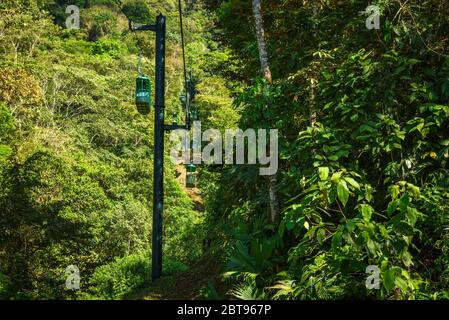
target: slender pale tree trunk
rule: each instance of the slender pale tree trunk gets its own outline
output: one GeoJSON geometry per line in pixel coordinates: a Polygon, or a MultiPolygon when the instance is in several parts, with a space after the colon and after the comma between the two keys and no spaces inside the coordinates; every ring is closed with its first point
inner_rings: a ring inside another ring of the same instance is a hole
{"type": "MultiPolygon", "coordinates": [[[[310,123],[311,127],[315,127],[317,121],[316,102],[316,89],[317,81],[313,76],[310,80],[310,123]]],[[[315,18],[318,12],[318,7],[317,0],[314,0],[312,9],[313,11],[313,17],[315,18]]],[[[313,27],[313,33],[316,38],[316,24],[314,20],[313,27]]]]}
{"type": "Polygon", "coordinates": [[[261,12],[261,0],[253,0],[252,2],[254,18],[255,18],[256,35],[258,44],[259,51],[259,55],[262,71],[266,80],[267,80],[268,84],[272,85],[272,77],[268,62],[268,55],[266,47],[264,27],[263,26],[263,20],[261,12]]]}
{"type": "MultiPolygon", "coordinates": [[[[268,85],[272,85],[272,75],[269,66],[268,59],[268,55],[266,47],[265,36],[261,11],[261,0],[252,0],[252,5],[255,22],[257,42],[258,43],[259,55],[261,66],[262,71],[268,85]]],[[[279,203],[278,196],[276,188],[277,184],[277,175],[275,174],[268,177],[269,190],[270,208],[271,209],[270,220],[272,223],[276,223],[279,218],[279,203]]]]}

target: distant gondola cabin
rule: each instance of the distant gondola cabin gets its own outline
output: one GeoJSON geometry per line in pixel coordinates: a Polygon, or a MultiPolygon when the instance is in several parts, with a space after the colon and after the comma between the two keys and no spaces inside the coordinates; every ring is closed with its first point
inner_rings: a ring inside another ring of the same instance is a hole
{"type": "Polygon", "coordinates": [[[150,80],[147,76],[143,75],[139,75],[136,80],[136,105],[138,112],[144,115],[146,115],[150,113],[151,107],[151,85],[150,80]]]}
{"type": "Polygon", "coordinates": [[[199,119],[198,112],[196,108],[197,107],[192,106],[191,113],[190,111],[191,115],[191,119],[194,121],[198,121],[199,119]]]}
{"type": "Polygon", "coordinates": [[[194,188],[196,187],[197,177],[196,166],[193,164],[187,164],[186,167],[186,187],[189,188],[194,188]]]}

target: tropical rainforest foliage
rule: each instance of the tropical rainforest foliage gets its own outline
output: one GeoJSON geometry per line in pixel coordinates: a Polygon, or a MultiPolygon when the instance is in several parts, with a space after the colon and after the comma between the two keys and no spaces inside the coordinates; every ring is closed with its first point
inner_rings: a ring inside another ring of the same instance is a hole
{"type": "MultiPolygon", "coordinates": [[[[270,220],[269,182],[254,165],[201,165],[199,179],[201,206],[186,192],[167,153],[165,165],[164,275],[177,274],[207,257],[223,265],[223,274],[201,291],[204,297],[254,299],[449,299],[449,8],[444,0],[262,0],[263,25],[273,83],[266,82],[261,71],[251,0],[183,0],[187,62],[197,80],[197,104],[203,128],[275,128],[279,130],[279,165],[276,188],[281,216],[275,221],[270,220]],[[367,29],[365,8],[376,4],[380,10],[380,29],[367,29]],[[365,287],[367,266],[378,266],[381,284],[378,290],[365,287]]],[[[147,117],[136,112],[133,99],[138,53],[142,49],[144,72],[154,79],[154,36],[130,32],[124,12],[138,22],[153,22],[159,11],[167,16],[166,93],[166,123],[184,120],[179,96],[183,87],[182,54],[176,0],[123,0],[121,9],[116,0],[5,0],[0,5],[0,297],[6,299],[123,299],[150,285],[153,139],[153,112],[147,117]],[[74,291],[65,290],[66,268],[75,264],[81,271],[81,289],[74,291]],[[65,29],[67,5],[77,5],[81,10],[81,30],[65,29]]]]}

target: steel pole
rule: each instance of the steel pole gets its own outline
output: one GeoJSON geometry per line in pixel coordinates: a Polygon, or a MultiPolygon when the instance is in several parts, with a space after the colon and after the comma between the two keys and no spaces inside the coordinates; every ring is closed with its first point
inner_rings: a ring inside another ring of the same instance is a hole
{"type": "Polygon", "coordinates": [[[156,59],[155,92],[155,106],[154,129],[154,169],[153,192],[153,219],[152,242],[152,280],[154,281],[161,277],[162,270],[162,248],[163,198],[164,194],[163,185],[164,161],[164,114],[165,100],[164,96],[165,92],[165,53],[166,31],[166,18],[162,15],[158,15],[156,23],[156,59]]]}

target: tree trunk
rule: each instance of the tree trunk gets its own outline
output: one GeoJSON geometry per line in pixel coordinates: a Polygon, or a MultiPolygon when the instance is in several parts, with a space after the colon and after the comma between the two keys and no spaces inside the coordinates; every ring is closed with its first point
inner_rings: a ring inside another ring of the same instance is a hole
{"type": "MultiPolygon", "coordinates": [[[[261,0],[252,0],[252,4],[255,21],[256,34],[259,52],[259,57],[261,65],[262,72],[269,86],[272,84],[272,75],[269,67],[268,60],[268,55],[266,47],[265,36],[264,32],[263,21],[261,11],[261,0]]],[[[278,196],[276,188],[277,184],[277,175],[275,174],[268,177],[269,195],[270,206],[271,212],[270,219],[271,223],[276,223],[279,218],[279,203],[278,196]]]]}
{"type": "Polygon", "coordinates": [[[261,0],[253,0],[252,2],[254,18],[255,18],[256,35],[258,44],[259,51],[259,55],[262,71],[266,80],[267,80],[268,84],[272,84],[272,77],[268,62],[268,54],[266,49],[265,36],[262,17],[261,12],[261,0]]]}
{"type": "MultiPolygon", "coordinates": [[[[317,120],[316,101],[316,90],[317,80],[314,79],[315,75],[314,74],[310,80],[310,109],[309,107],[310,113],[310,124],[312,128],[314,128],[316,124],[317,120]]],[[[317,0],[314,0],[313,5],[312,12],[313,10],[313,17],[315,18],[318,12],[318,7],[317,0]]],[[[316,22],[314,19],[313,24],[313,28],[312,26],[314,36],[316,39],[317,34],[316,33],[316,22]]]]}

